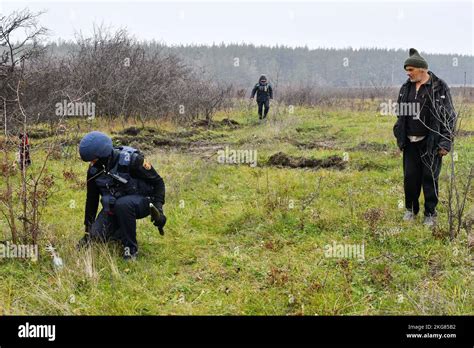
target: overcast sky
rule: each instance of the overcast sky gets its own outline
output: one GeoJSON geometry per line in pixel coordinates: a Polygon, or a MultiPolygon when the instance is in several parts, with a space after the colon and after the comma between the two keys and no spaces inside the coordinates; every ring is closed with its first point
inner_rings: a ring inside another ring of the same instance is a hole
{"type": "Polygon", "coordinates": [[[125,27],[138,39],[153,39],[169,44],[214,43],[248,43],[267,45],[282,44],[292,46],[355,48],[365,47],[404,48],[415,47],[424,52],[437,53],[473,54],[474,9],[472,1],[437,1],[433,2],[387,1],[378,2],[344,1],[339,2],[329,1],[284,2],[268,1],[253,2],[211,1],[189,1],[185,2],[147,1],[22,1],[0,0],[0,11],[4,14],[27,7],[32,11],[47,10],[40,20],[42,24],[51,30],[51,38],[73,39],[75,32],[90,33],[93,23],[109,25],[114,28],[125,27]]]}

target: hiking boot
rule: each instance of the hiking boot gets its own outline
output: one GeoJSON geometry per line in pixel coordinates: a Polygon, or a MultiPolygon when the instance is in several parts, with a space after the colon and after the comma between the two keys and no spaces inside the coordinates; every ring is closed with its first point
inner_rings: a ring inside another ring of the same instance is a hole
{"type": "Polygon", "coordinates": [[[124,260],[129,261],[134,261],[137,259],[138,255],[138,250],[134,248],[126,247],[124,247],[123,258],[124,260]]]}
{"type": "Polygon", "coordinates": [[[407,210],[404,215],[403,217],[403,221],[414,221],[414,220],[416,216],[412,211],[409,211],[407,210]]]}
{"type": "Polygon", "coordinates": [[[429,216],[425,216],[423,223],[424,226],[430,227],[434,227],[436,224],[436,216],[432,215],[427,215],[429,216]]]}

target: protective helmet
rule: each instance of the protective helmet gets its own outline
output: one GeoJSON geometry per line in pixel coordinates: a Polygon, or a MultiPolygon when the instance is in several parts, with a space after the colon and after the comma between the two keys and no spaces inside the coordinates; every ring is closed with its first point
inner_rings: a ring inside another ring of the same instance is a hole
{"type": "Polygon", "coordinates": [[[111,138],[105,134],[101,132],[97,131],[92,131],[84,136],[81,141],[79,145],[79,150],[80,156],[82,160],[88,162],[100,158],[106,158],[110,156],[113,150],[113,146],[111,138]]]}

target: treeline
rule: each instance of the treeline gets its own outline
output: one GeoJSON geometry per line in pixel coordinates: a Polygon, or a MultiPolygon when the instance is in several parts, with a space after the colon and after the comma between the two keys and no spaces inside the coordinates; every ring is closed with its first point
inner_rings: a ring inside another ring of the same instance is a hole
{"type": "MultiPolygon", "coordinates": [[[[173,52],[184,59],[205,68],[214,74],[220,81],[232,81],[237,87],[245,87],[257,80],[260,73],[267,73],[273,82],[283,86],[348,87],[365,87],[394,86],[399,85],[407,79],[403,69],[403,63],[408,56],[408,50],[380,49],[376,48],[364,49],[322,49],[292,48],[283,46],[269,47],[261,47],[252,45],[240,44],[222,45],[211,46],[179,46],[166,48],[169,52],[173,52]]],[[[464,85],[465,80],[468,85],[473,85],[474,56],[435,54],[423,54],[428,61],[431,69],[452,85],[464,85]]]]}
{"type": "MultiPolygon", "coordinates": [[[[147,42],[142,45],[147,52],[164,51],[182,58],[185,63],[204,70],[217,81],[224,83],[231,83],[237,88],[246,88],[255,83],[261,73],[266,73],[274,84],[286,87],[361,87],[398,86],[406,80],[402,64],[408,56],[408,49],[381,49],[377,48],[355,49],[350,48],[344,49],[310,49],[306,47],[293,48],[284,46],[267,47],[248,44],[190,45],[167,46],[157,42],[147,42]]],[[[451,85],[456,86],[473,85],[474,57],[465,55],[431,54],[423,53],[423,47],[419,47],[424,57],[428,60],[431,69],[451,85]]],[[[52,48],[56,54],[61,54],[70,50],[71,43],[62,42],[53,44],[52,48]]]]}

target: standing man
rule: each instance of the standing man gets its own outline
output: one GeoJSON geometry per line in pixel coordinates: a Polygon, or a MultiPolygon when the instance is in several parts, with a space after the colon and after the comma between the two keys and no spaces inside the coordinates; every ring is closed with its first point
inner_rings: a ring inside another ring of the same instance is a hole
{"type": "Polygon", "coordinates": [[[259,119],[265,119],[268,113],[270,106],[270,99],[273,99],[273,93],[272,86],[269,84],[265,75],[261,75],[258,83],[254,87],[251,93],[250,99],[254,98],[255,94],[257,94],[257,98],[259,119]],[[261,114],[263,110],[263,115],[261,114]]]}
{"type": "Polygon", "coordinates": [[[403,152],[403,163],[405,202],[406,211],[402,220],[409,221],[414,220],[420,209],[418,200],[422,188],[424,196],[424,225],[432,227],[436,222],[436,208],[438,201],[438,180],[441,168],[442,158],[450,151],[453,139],[456,114],[455,113],[449,88],[447,84],[428,69],[428,62],[413,47],[409,51],[409,58],[405,60],[404,67],[409,79],[403,84],[399,93],[397,122],[394,126],[393,130],[398,146],[403,152]]]}
{"type": "Polygon", "coordinates": [[[79,247],[86,246],[92,241],[100,241],[117,240],[122,242],[123,248],[123,256],[125,260],[134,259],[138,256],[138,244],[136,236],[136,220],[151,215],[152,221],[162,235],[166,219],[162,209],[165,202],[165,187],[164,182],[150,163],[146,161],[142,153],[134,148],[125,146],[113,147],[111,139],[105,134],[97,131],[93,131],[85,135],[78,146],[82,161],[91,162],[87,174],[87,194],[85,210],[85,229],[86,233],[79,243],[79,247]],[[103,208],[96,217],[99,201],[99,197],[103,208]]]}

